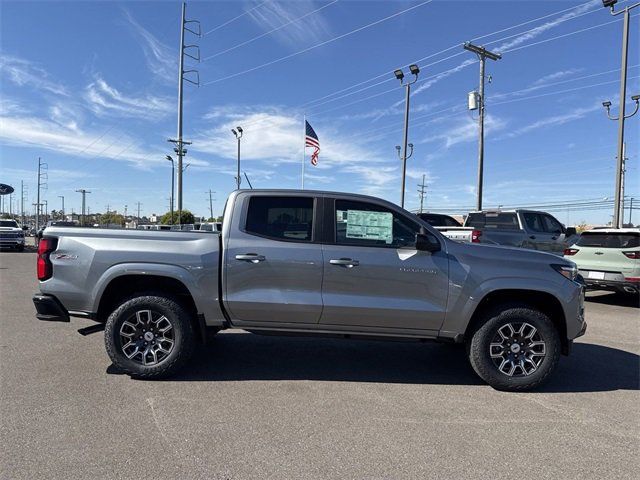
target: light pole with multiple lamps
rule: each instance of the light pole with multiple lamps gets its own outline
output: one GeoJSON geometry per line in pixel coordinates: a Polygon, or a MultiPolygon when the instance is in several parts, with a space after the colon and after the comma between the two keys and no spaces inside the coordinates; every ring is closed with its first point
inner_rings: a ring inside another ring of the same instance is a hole
{"type": "Polygon", "coordinates": [[[237,165],[236,188],[240,189],[241,180],[240,163],[240,141],[242,137],[243,133],[242,127],[238,126],[236,128],[231,130],[237,140],[237,165]]]}
{"type": "Polygon", "coordinates": [[[624,158],[624,126],[625,119],[629,118],[636,114],[639,107],[640,95],[636,95],[630,98],[635,101],[636,105],[634,112],[629,115],[625,115],[627,72],[627,64],[629,37],[630,9],[640,6],[640,2],[635,4],[626,6],[623,10],[617,11],[614,10],[617,0],[603,0],[603,6],[610,9],[612,16],[623,14],[623,27],[621,69],[621,73],[619,113],[617,117],[612,117],[610,113],[611,101],[603,102],[603,106],[606,108],[608,117],[613,120],[618,122],[617,163],[614,205],[613,228],[621,228],[623,223],[623,215],[621,211],[622,205],[622,173],[624,158]]]}
{"type": "MultiPolygon", "coordinates": [[[[412,81],[404,83],[404,74],[401,68],[394,71],[395,76],[405,88],[405,108],[404,123],[403,146],[401,156],[398,148],[398,152],[402,161],[402,174],[401,197],[401,207],[404,208],[406,174],[406,164],[407,160],[411,155],[407,156],[408,138],[409,108],[410,108],[410,95],[411,85],[417,81],[420,70],[416,63],[409,66],[410,73],[414,76],[412,81]]],[[[413,145],[411,145],[411,153],[413,153],[413,145]]]]}

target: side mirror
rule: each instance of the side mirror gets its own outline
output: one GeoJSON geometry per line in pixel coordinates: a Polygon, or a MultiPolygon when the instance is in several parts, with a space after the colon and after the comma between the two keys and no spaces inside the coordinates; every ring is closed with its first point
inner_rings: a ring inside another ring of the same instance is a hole
{"type": "Polygon", "coordinates": [[[415,246],[416,250],[425,251],[429,252],[434,253],[441,250],[441,245],[437,238],[432,234],[422,230],[421,232],[416,234],[416,239],[415,246]]]}
{"type": "Polygon", "coordinates": [[[577,234],[577,231],[575,227],[567,227],[565,232],[566,236],[572,236],[577,234]]]}

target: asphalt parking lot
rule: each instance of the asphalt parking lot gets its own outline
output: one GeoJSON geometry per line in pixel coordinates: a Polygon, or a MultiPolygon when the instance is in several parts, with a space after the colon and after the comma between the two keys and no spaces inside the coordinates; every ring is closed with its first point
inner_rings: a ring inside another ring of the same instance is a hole
{"type": "Polygon", "coordinates": [[[481,383],[472,372],[460,348],[442,345],[256,336],[234,330],[222,333],[196,353],[189,369],[173,380],[150,382],[132,380],[114,370],[104,348],[102,333],[82,337],[75,330],[93,323],[75,318],[69,325],[36,321],[31,296],[37,288],[34,253],[4,253],[0,253],[1,474],[3,479],[62,478],[66,479],[111,478],[267,479],[530,478],[544,479],[597,478],[638,478],[640,451],[640,311],[633,302],[608,293],[589,293],[586,311],[589,330],[575,345],[571,357],[563,357],[550,383],[535,393],[500,393],[481,383]]]}

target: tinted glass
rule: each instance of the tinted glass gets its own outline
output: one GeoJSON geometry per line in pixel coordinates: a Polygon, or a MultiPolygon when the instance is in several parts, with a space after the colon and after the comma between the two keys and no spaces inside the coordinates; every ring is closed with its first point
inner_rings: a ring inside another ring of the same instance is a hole
{"type": "Polygon", "coordinates": [[[424,213],[419,213],[417,216],[428,223],[433,226],[455,227],[462,226],[455,219],[447,215],[434,214],[424,213]]]}
{"type": "Polygon", "coordinates": [[[305,241],[311,241],[313,224],[313,208],[314,200],[310,197],[278,197],[256,196],[250,199],[247,215],[246,228],[247,232],[278,239],[305,241]]]}
{"type": "Polygon", "coordinates": [[[470,213],[465,225],[475,228],[500,229],[506,229],[510,230],[519,229],[518,221],[515,213],[470,213]]]}
{"type": "Polygon", "coordinates": [[[555,233],[561,233],[563,229],[562,225],[554,218],[549,215],[541,215],[546,232],[555,233]]]}
{"type": "Polygon", "coordinates": [[[523,218],[527,228],[529,231],[538,232],[543,232],[544,230],[542,221],[541,216],[535,213],[523,213],[523,218]]]}
{"type": "Polygon", "coordinates": [[[588,247],[611,248],[635,248],[640,246],[640,233],[636,233],[632,232],[628,233],[612,233],[586,232],[581,234],[581,235],[577,242],[578,246],[588,247]]]}
{"type": "Polygon", "coordinates": [[[383,246],[397,248],[411,246],[415,246],[415,237],[420,229],[419,224],[393,211],[381,206],[364,202],[336,200],[336,243],[341,244],[369,246],[383,246]]]}
{"type": "Polygon", "coordinates": [[[0,220],[0,227],[7,227],[14,228],[18,228],[17,222],[16,222],[12,220],[0,220]]]}

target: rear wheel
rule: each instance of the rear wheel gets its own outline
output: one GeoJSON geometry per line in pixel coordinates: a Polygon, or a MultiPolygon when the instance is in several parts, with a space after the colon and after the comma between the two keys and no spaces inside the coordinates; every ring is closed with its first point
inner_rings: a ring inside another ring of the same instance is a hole
{"type": "Polygon", "coordinates": [[[105,344],[107,352],[113,363],[124,372],[137,378],[161,378],[169,376],[178,371],[190,358],[194,345],[194,335],[190,315],[176,300],[155,294],[144,294],[130,299],[121,304],[109,317],[105,326],[105,344]]]}
{"type": "Polygon", "coordinates": [[[514,391],[523,391],[533,389],[546,381],[556,366],[559,359],[561,347],[559,334],[552,322],[545,314],[527,307],[507,307],[488,314],[479,328],[473,333],[468,346],[469,360],[476,373],[491,386],[499,390],[514,391]]]}

